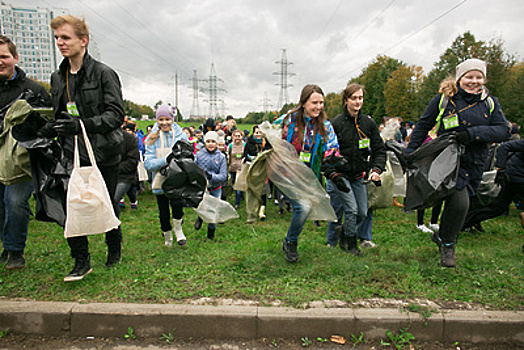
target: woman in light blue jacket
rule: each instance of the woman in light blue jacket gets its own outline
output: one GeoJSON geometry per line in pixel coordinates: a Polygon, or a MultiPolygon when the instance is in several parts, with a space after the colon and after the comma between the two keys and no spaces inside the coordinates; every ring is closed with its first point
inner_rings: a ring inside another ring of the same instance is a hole
{"type": "Polygon", "coordinates": [[[171,152],[171,148],[177,141],[182,140],[188,141],[188,137],[182,130],[178,124],[174,122],[173,108],[167,105],[162,105],[157,108],[156,115],[157,122],[146,140],[146,144],[144,164],[145,168],[153,173],[152,184],[154,194],[156,195],[160,222],[162,232],[165,239],[165,246],[171,247],[173,243],[173,229],[175,234],[178,245],[182,246],[186,245],[187,241],[182,229],[183,205],[177,200],[167,198],[161,188],[161,178],[157,172],[168,163],[166,159],[171,152]],[[172,213],[172,225],[171,220],[170,206],[172,213]]]}

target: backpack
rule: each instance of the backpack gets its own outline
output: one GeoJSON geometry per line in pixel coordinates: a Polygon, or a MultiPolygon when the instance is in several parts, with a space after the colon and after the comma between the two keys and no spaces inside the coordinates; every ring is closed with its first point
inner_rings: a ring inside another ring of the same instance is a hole
{"type": "MultiPolygon", "coordinates": [[[[448,103],[449,103],[449,98],[446,94],[441,94],[441,96],[439,104],[439,114],[436,119],[437,131],[440,129],[440,122],[441,120],[448,103]]],[[[490,117],[493,112],[495,107],[495,104],[491,96],[488,96],[484,101],[489,110],[490,115],[490,117]]]]}

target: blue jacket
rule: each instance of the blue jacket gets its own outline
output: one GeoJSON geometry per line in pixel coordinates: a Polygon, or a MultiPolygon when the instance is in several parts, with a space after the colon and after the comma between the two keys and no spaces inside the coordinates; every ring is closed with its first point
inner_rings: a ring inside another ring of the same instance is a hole
{"type": "Polygon", "coordinates": [[[499,147],[497,151],[495,167],[499,168],[506,169],[506,172],[509,176],[511,182],[520,183],[524,183],[524,139],[520,139],[518,140],[514,140],[502,143],[499,147]]]}
{"type": "MultiPolygon", "coordinates": [[[[450,132],[459,132],[467,130],[470,136],[471,143],[466,146],[465,154],[461,157],[456,189],[467,187],[470,195],[474,195],[482,177],[484,166],[488,156],[488,145],[493,142],[499,142],[505,140],[509,137],[509,128],[501,107],[497,99],[492,97],[495,106],[492,113],[486,101],[488,95],[487,91],[477,94],[470,94],[458,86],[458,93],[451,98],[444,111],[439,129],[438,135],[450,132]],[[454,114],[458,114],[459,126],[449,129],[444,129],[444,118],[454,114]]],[[[440,112],[439,107],[441,95],[437,94],[431,101],[417,123],[405,152],[406,154],[410,154],[422,145],[428,133],[433,127],[440,112]]]]}
{"type": "Polygon", "coordinates": [[[205,147],[196,153],[195,159],[195,163],[208,173],[208,190],[214,190],[220,187],[227,180],[228,176],[227,165],[227,161],[225,155],[217,149],[213,152],[209,152],[205,147]]]}
{"type": "MultiPolygon", "coordinates": [[[[156,153],[156,149],[161,147],[160,135],[157,139],[153,144],[149,144],[150,137],[154,134],[159,130],[158,123],[155,123],[150,134],[146,139],[144,162],[146,170],[153,172],[153,176],[152,181],[153,181],[157,171],[161,168],[167,164],[165,157],[157,158],[156,153]]],[[[177,123],[173,123],[172,130],[165,134],[164,147],[170,148],[178,141],[182,139],[188,141],[187,133],[186,135],[177,123]]],[[[155,194],[163,194],[163,191],[160,189],[154,189],[153,192],[155,194]]],[[[164,133],[160,133],[161,136],[164,133]]]]}

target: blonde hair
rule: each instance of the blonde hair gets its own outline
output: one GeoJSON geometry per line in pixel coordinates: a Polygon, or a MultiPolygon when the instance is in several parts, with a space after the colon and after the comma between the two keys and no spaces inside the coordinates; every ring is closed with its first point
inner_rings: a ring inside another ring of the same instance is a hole
{"type": "Polygon", "coordinates": [[[52,20],[50,25],[53,30],[55,30],[63,25],[68,24],[72,26],[74,30],[76,36],[79,38],[87,37],[89,40],[89,30],[87,24],[84,19],[81,19],[72,15],[62,15],[57,17],[52,20]]]}
{"type": "Polygon", "coordinates": [[[439,93],[443,94],[448,97],[450,98],[457,94],[458,92],[457,82],[456,82],[454,77],[450,76],[449,76],[441,82],[439,90],[439,93]]]}

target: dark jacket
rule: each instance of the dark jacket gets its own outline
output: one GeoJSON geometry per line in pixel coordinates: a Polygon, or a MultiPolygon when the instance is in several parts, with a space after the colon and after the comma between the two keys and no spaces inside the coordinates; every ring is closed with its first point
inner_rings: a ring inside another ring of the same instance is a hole
{"type": "Polygon", "coordinates": [[[345,108],[344,112],[336,117],[331,122],[335,131],[338,141],[340,154],[347,160],[346,164],[336,169],[340,172],[348,179],[352,181],[363,177],[364,173],[366,173],[373,169],[380,174],[384,170],[387,156],[385,146],[375,122],[370,116],[359,113],[357,117],[352,117],[345,108]],[[370,141],[370,147],[364,148],[359,148],[359,144],[360,138],[357,129],[357,123],[360,130],[370,141]]]}
{"type": "MultiPolygon", "coordinates": [[[[121,145],[123,141],[123,131],[121,127],[124,120],[124,111],[120,80],[116,72],[106,65],[95,60],[86,52],[83,59],[83,64],[76,77],[76,88],[71,97],[76,103],[82,121],[83,121],[95,153],[97,164],[103,166],[110,166],[118,164],[121,158],[121,145]]],[[[51,75],[51,91],[55,118],[60,118],[60,112],[67,110],[64,100],[64,94],[66,94],[66,76],[69,69],[69,59],[64,59],[60,65],[59,69],[51,75]]],[[[74,136],[60,137],[60,141],[65,151],[66,157],[72,159],[74,147],[74,136]]],[[[88,159],[83,142],[79,142],[81,161],[84,164],[88,163],[88,159]]]]}
{"type": "MultiPolygon", "coordinates": [[[[16,74],[15,79],[9,80],[0,79],[0,109],[10,106],[15,100],[22,96],[32,107],[51,107],[51,98],[43,86],[32,80],[26,77],[25,71],[15,66],[16,74]]],[[[8,108],[1,113],[0,117],[3,117],[8,108]]]]}
{"type": "Polygon", "coordinates": [[[271,148],[271,146],[269,142],[264,138],[262,138],[262,142],[258,144],[252,134],[247,139],[244,149],[243,158],[244,158],[244,162],[248,161],[252,161],[257,155],[263,151],[271,148]]]}
{"type": "Polygon", "coordinates": [[[506,169],[506,172],[509,176],[511,182],[520,183],[524,183],[524,138],[519,140],[514,140],[502,143],[499,147],[497,151],[495,166],[498,168],[506,169]]]}
{"type": "Polygon", "coordinates": [[[124,142],[122,146],[122,158],[118,168],[119,173],[118,182],[124,182],[133,184],[137,184],[137,170],[139,158],[139,155],[137,139],[134,135],[124,131],[123,135],[124,139],[124,142]]]}
{"type": "MultiPolygon", "coordinates": [[[[488,144],[505,140],[509,137],[509,128],[501,107],[496,97],[491,97],[494,103],[494,109],[492,113],[486,100],[488,96],[487,90],[480,94],[470,94],[458,86],[458,93],[450,98],[441,120],[438,135],[450,132],[459,132],[467,130],[470,137],[471,143],[466,146],[466,150],[460,161],[460,165],[456,188],[461,189],[467,186],[470,196],[474,195],[482,177],[485,162],[488,158],[488,144]],[[444,118],[458,112],[459,126],[446,130],[443,123],[444,118]]],[[[441,95],[439,94],[432,99],[416,125],[405,153],[409,154],[421,146],[427,134],[436,123],[436,119],[439,113],[439,107],[441,95]]]]}

